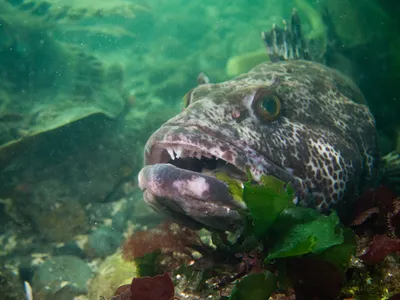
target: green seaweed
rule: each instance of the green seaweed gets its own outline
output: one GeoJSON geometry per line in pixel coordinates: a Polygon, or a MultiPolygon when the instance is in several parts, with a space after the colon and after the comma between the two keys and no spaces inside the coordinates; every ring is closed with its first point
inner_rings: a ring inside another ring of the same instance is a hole
{"type": "MultiPolygon", "coordinates": [[[[286,276],[287,258],[306,257],[328,262],[333,265],[343,276],[349,265],[351,257],[355,254],[356,242],[354,233],[342,225],[335,211],[328,215],[324,215],[313,209],[293,205],[294,191],[290,185],[271,176],[263,176],[258,185],[252,184],[252,180],[249,175],[249,181],[243,184],[242,196],[238,195],[238,186],[233,189],[238,197],[242,198],[248,208],[248,214],[244,216],[246,220],[245,225],[235,243],[225,246],[225,250],[249,252],[257,247],[261,250],[264,267],[272,263],[279,272],[277,276],[269,272],[267,277],[264,273],[251,274],[238,281],[229,299],[269,299],[270,291],[275,291],[277,280],[281,285],[287,285],[288,280],[286,276]],[[257,290],[255,286],[262,286],[266,289],[257,290]]],[[[226,180],[228,185],[233,184],[226,180]]]]}
{"type": "MultiPolygon", "coordinates": [[[[310,253],[319,253],[333,246],[342,244],[344,240],[343,230],[340,226],[340,222],[335,212],[332,212],[329,216],[321,215],[310,221],[305,223],[299,223],[287,222],[285,227],[280,226],[280,230],[275,230],[278,238],[274,240],[274,242],[270,249],[267,259],[295,256],[310,253]]],[[[307,217],[310,213],[306,210],[301,210],[307,217]]]]}
{"type": "Polygon", "coordinates": [[[258,300],[263,300],[268,299],[271,295],[276,289],[277,285],[277,280],[274,274],[268,271],[260,273],[256,273],[248,275],[241,279],[235,286],[228,300],[243,300],[247,299],[258,300]]]}
{"type": "Polygon", "coordinates": [[[268,231],[275,220],[282,211],[289,206],[292,200],[292,193],[290,185],[286,190],[284,182],[280,181],[272,176],[262,176],[261,181],[262,185],[253,185],[249,182],[244,184],[243,193],[243,199],[247,206],[253,220],[254,228],[254,234],[259,238],[265,237],[268,231]]]}
{"type": "Polygon", "coordinates": [[[343,243],[333,246],[320,253],[315,255],[315,257],[331,262],[343,275],[348,268],[352,256],[356,254],[356,239],[355,235],[352,230],[347,228],[343,228],[343,233],[344,239],[343,243]]]}
{"type": "Polygon", "coordinates": [[[161,250],[156,250],[156,251],[144,254],[142,257],[139,257],[135,258],[135,261],[137,268],[138,277],[151,276],[161,275],[160,274],[161,272],[159,268],[160,257],[161,255],[161,250]]]}
{"type": "Polygon", "coordinates": [[[243,200],[243,187],[241,182],[240,181],[230,177],[225,173],[219,172],[215,174],[217,179],[223,181],[228,184],[228,187],[231,194],[234,200],[242,202],[243,200]]]}
{"type": "MultiPolygon", "coordinates": [[[[281,290],[286,288],[293,284],[293,276],[297,276],[296,262],[312,261],[314,266],[308,272],[319,270],[330,272],[336,268],[332,275],[324,277],[318,288],[324,290],[326,284],[330,284],[329,280],[336,280],[338,276],[344,276],[356,247],[355,235],[352,231],[341,224],[335,211],[328,215],[324,215],[313,209],[293,205],[294,192],[291,185],[271,176],[263,176],[258,184],[254,184],[250,175],[248,182],[242,183],[222,173],[217,177],[228,184],[230,191],[235,199],[242,201],[247,205],[248,210],[240,212],[245,219],[244,226],[231,234],[226,236],[216,232],[212,233],[212,240],[216,248],[214,260],[209,267],[201,271],[189,265],[181,266],[178,273],[191,280],[192,288],[197,291],[207,287],[208,279],[224,273],[218,266],[217,257],[240,257],[235,254],[241,253],[244,261],[250,268],[250,272],[255,265],[254,270],[243,277],[238,276],[230,296],[219,299],[237,300],[244,299],[262,300],[267,299],[277,290],[278,284],[281,290]],[[273,274],[268,269],[274,270],[273,274]]],[[[160,252],[158,251],[135,260],[137,265],[140,276],[154,276],[159,274],[160,252]]],[[[304,286],[308,288],[307,283],[312,286],[312,282],[306,282],[304,286]]]]}

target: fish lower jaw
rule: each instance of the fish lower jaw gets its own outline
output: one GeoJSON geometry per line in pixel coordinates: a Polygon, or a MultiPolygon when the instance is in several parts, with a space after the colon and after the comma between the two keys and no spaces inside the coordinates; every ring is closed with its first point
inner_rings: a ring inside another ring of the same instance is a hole
{"type": "Polygon", "coordinates": [[[167,215],[176,221],[189,224],[222,230],[229,230],[242,223],[241,217],[238,211],[246,208],[244,204],[234,199],[225,183],[212,176],[180,168],[168,163],[160,163],[146,166],[138,173],[138,181],[140,189],[143,191],[144,201],[156,211],[167,215]]]}

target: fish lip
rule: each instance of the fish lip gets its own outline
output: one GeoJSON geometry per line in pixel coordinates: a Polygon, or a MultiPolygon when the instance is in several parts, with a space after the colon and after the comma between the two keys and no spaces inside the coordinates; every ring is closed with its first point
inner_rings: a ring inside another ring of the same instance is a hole
{"type": "Polygon", "coordinates": [[[174,181],[180,181],[195,178],[205,182],[209,186],[215,187],[210,195],[198,195],[192,195],[186,191],[185,196],[186,198],[194,200],[203,200],[207,198],[213,198],[212,202],[216,205],[230,209],[246,209],[245,203],[234,200],[229,191],[228,184],[220,180],[213,176],[208,175],[185,169],[182,169],[170,164],[167,163],[161,164],[148,165],[141,169],[138,175],[138,186],[143,192],[147,191],[152,193],[155,196],[163,197],[165,189],[170,184],[177,183],[174,181]],[[155,178],[162,180],[151,181],[156,183],[156,186],[148,186],[146,179],[155,178]],[[168,172],[169,177],[161,176],[155,176],[166,172],[168,172]],[[165,185],[165,181],[169,181],[169,184],[165,185]]]}
{"type": "Polygon", "coordinates": [[[246,209],[244,203],[235,200],[229,191],[227,184],[214,177],[185,169],[182,169],[170,164],[166,163],[162,164],[147,165],[138,173],[138,181],[139,187],[143,192],[143,197],[145,202],[156,211],[169,215],[173,219],[187,226],[193,227],[197,229],[204,227],[214,230],[231,230],[242,224],[243,220],[238,210],[246,209]]]}

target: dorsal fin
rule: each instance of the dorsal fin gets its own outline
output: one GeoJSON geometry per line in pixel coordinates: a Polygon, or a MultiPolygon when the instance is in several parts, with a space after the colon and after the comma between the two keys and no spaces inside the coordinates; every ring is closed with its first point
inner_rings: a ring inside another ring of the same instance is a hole
{"type": "Polygon", "coordinates": [[[293,9],[289,29],[288,29],[285,21],[283,21],[284,25],[284,30],[274,24],[272,29],[266,32],[262,32],[262,38],[265,44],[271,61],[273,62],[285,60],[311,60],[310,54],[303,36],[301,24],[300,19],[296,10],[297,9],[293,9]]]}

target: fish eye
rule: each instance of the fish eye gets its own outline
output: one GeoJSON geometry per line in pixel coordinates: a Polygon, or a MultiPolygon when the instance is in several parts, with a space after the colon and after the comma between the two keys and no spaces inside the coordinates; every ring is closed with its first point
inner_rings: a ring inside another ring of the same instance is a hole
{"type": "Polygon", "coordinates": [[[194,89],[192,89],[184,95],[183,100],[183,109],[187,108],[190,104],[191,103],[192,95],[194,89]]]}
{"type": "Polygon", "coordinates": [[[255,97],[254,103],[253,106],[257,115],[262,118],[268,121],[271,121],[276,119],[279,115],[281,108],[281,103],[279,98],[277,95],[270,91],[261,91],[255,97]]]}

